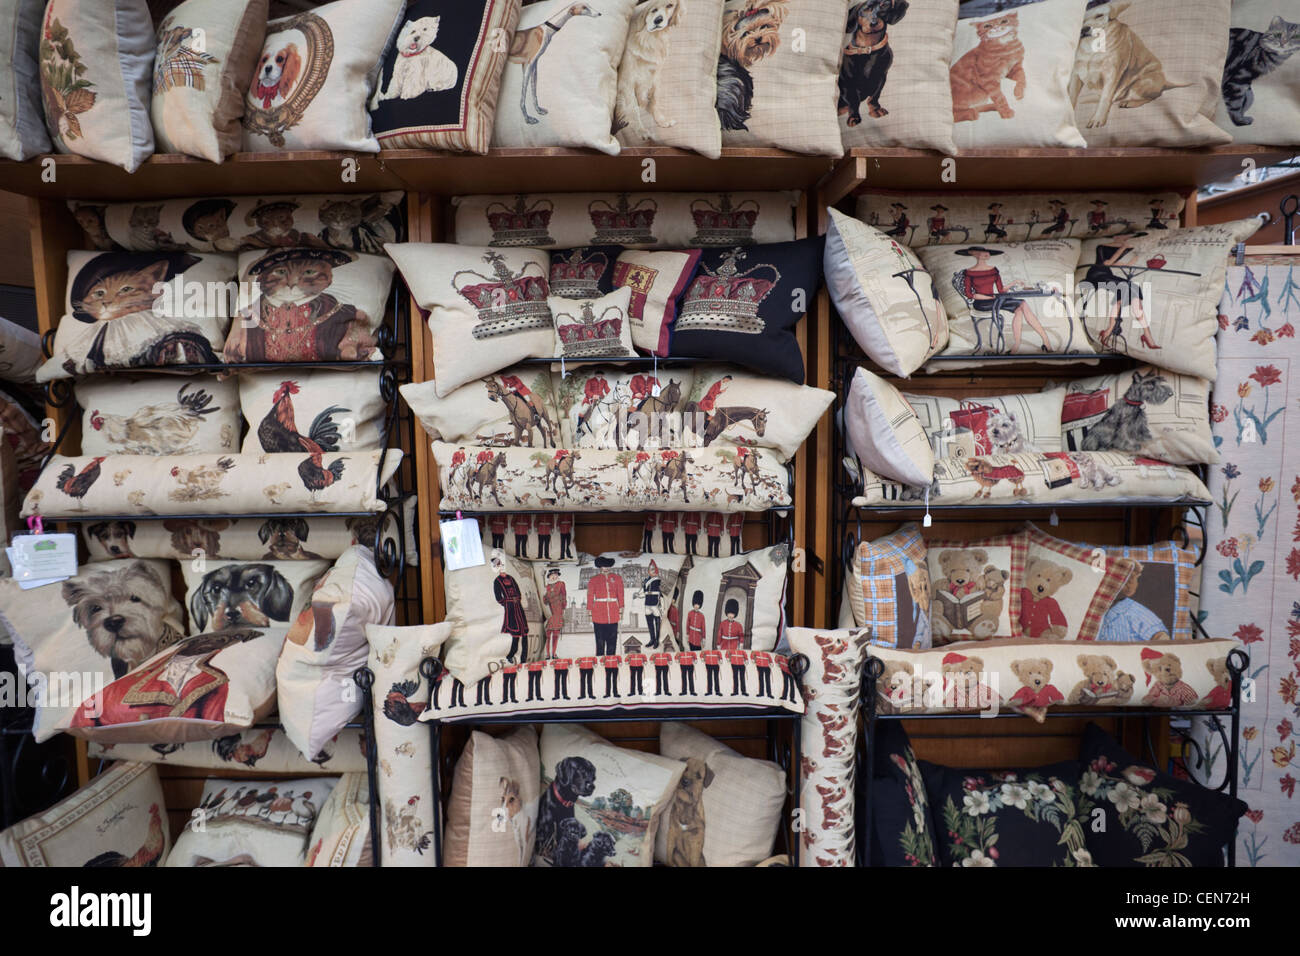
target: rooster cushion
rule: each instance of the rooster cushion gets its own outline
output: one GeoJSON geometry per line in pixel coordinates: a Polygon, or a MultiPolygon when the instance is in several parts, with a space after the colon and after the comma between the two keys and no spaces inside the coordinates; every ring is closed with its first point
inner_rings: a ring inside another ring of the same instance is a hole
{"type": "Polygon", "coordinates": [[[381,448],[386,405],[381,396],[378,371],[295,371],[285,370],[263,373],[246,373],[240,376],[240,406],[250,426],[242,447],[245,454],[310,452],[318,448],[327,451],[371,450],[381,448]]]}
{"type": "Polygon", "coordinates": [[[232,379],[220,380],[215,376],[179,376],[170,375],[123,379],[103,377],[82,379],[76,386],[77,401],[83,410],[81,451],[86,455],[183,455],[203,453],[229,453],[237,450],[242,423],[237,383],[232,379]]]}

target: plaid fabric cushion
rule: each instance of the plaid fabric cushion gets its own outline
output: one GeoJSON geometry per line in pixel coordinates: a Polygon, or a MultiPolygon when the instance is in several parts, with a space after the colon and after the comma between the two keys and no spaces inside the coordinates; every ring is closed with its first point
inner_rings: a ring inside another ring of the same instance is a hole
{"type": "Polygon", "coordinates": [[[1111,547],[1106,550],[1114,556],[1132,559],[1138,563],[1135,573],[1105,616],[1097,637],[1099,641],[1122,640],[1150,640],[1157,620],[1173,640],[1189,640],[1196,637],[1193,624],[1194,606],[1193,592],[1197,582],[1196,555],[1192,550],[1181,548],[1171,541],[1148,545],[1111,547]],[[1139,607],[1130,607],[1125,601],[1135,602],[1139,607]]]}
{"type": "Polygon", "coordinates": [[[850,601],[856,622],[872,626],[872,643],[894,647],[930,647],[930,587],[926,558],[927,550],[918,525],[911,523],[884,537],[857,545],[848,581],[850,601]]]}
{"type": "Polygon", "coordinates": [[[1024,566],[1013,570],[1013,583],[1017,582],[1020,599],[1019,613],[1013,620],[1013,636],[1040,639],[1096,641],[1104,617],[1128,582],[1136,567],[1135,562],[1125,557],[1113,555],[1103,548],[1076,544],[1052,537],[1032,525],[1027,525],[1028,545],[1024,553],[1024,566]]]}
{"type": "Polygon", "coordinates": [[[204,90],[204,69],[207,64],[217,62],[217,58],[203,50],[194,40],[194,31],[187,27],[172,27],[161,34],[154,69],[154,94],[160,94],[176,87],[191,87],[200,91],[204,90]]]}

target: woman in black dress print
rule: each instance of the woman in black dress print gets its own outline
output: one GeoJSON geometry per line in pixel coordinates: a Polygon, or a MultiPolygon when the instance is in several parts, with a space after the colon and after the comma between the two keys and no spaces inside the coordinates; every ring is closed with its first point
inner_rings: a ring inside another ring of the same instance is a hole
{"type": "Polygon", "coordinates": [[[1150,328],[1144,314],[1140,284],[1132,281],[1125,275],[1118,274],[1113,267],[1119,265],[1135,251],[1130,241],[1145,236],[1145,231],[1115,237],[1112,244],[1099,244],[1095,249],[1096,260],[1088,268],[1083,281],[1088,284],[1090,296],[1096,295],[1098,289],[1105,288],[1113,294],[1106,328],[1097,336],[1102,349],[1111,349],[1113,341],[1121,335],[1123,305],[1128,304],[1131,309],[1136,327],[1141,330],[1140,340],[1144,347],[1154,350],[1162,348],[1151,339],[1150,328]]]}
{"type": "Polygon", "coordinates": [[[528,650],[528,625],[523,607],[521,591],[517,582],[507,571],[503,553],[495,549],[491,555],[491,565],[498,574],[493,583],[494,597],[504,610],[502,632],[511,635],[512,643],[507,659],[510,663],[521,663],[526,659],[528,650]],[[520,656],[516,660],[517,652],[520,656]]]}

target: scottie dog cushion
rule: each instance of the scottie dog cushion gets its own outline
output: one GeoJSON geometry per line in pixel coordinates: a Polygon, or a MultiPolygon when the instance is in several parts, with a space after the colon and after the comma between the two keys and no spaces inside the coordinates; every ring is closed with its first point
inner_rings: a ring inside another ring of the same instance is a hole
{"type": "Polygon", "coordinates": [[[1232,4],[1228,51],[1221,84],[1221,96],[1215,122],[1239,143],[1300,143],[1300,99],[1296,92],[1300,87],[1300,44],[1300,12],[1270,0],[1235,0],[1232,4]]]}

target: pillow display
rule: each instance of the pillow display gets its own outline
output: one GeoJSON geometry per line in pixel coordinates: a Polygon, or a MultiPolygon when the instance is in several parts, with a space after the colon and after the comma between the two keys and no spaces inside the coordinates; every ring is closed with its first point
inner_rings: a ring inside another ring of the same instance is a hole
{"type": "Polygon", "coordinates": [[[40,337],[37,333],[0,316],[0,380],[23,384],[35,383],[37,370],[44,360],[41,350],[40,337]]]}
{"type": "Polygon", "coordinates": [[[949,70],[955,143],[959,149],[1008,146],[1083,148],[1086,142],[1076,126],[1070,94],[1071,69],[1083,19],[1086,0],[1026,0],[1007,11],[998,3],[986,1],[960,4],[949,70]]]}
{"type": "Polygon", "coordinates": [[[824,256],[824,272],[832,303],[857,344],[880,367],[899,377],[907,377],[948,343],[947,316],[932,279],[910,249],[871,226],[828,207],[829,220],[824,256]]]}
{"type": "Polygon", "coordinates": [[[1300,100],[1295,93],[1300,86],[1300,60],[1293,58],[1300,40],[1300,15],[1283,16],[1287,12],[1271,0],[1232,0],[1227,57],[1221,81],[1221,96],[1217,105],[1216,124],[1239,143],[1256,143],[1262,141],[1293,144],[1300,140],[1300,100]],[[1257,119],[1261,122],[1255,129],[1251,128],[1257,119]]]}
{"type": "Polygon", "coordinates": [[[533,856],[541,798],[541,771],[538,737],[533,726],[523,726],[500,738],[478,731],[472,731],[455,768],[448,807],[442,865],[449,867],[524,867],[530,865],[533,856]]]}
{"type": "Polygon", "coordinates": [[[632,345],[629,309],[632,291],[630,287],[623,287],[607,295],[592,299],[567,299],[552,295],[546,300],[554,322],[555,342],[552,354],[558,358],[575,360],[611,357],[637,357],[632,345]]]}
{"type": "MultiPolygon", "coordinates": [[[[37,57],[41,27],[46,5],[45,0],[20,0],[6,5],[0,25],[0,62],[7,64],[5,88],[0,98],[0,157],[21,161],[52,151],[51,141],[45,127],[42,101],[41,80],[37,57]]],[[[703,60],[711,65],[711,56],[704,56],[703,60]]]]}
{"type": "Polygon", "coordinates": [[[1041,239],[1027,242],[984,245],[922,247],[918,254],[932,277],[948,316],[950,342],[943,355],[1089,353],[1093,351],[1074,313],[1074,301],[1065,293],[1072,288],[1071,275],[1079,263],[1080,242],[1072,239],[1041,239]]]}
{"type": "MultiPolygon", "coordinates": [[[[691,650],[716,649],[726,652],[738,649],[768,651],[778,645],[784,626],[784,611],[789,545],[785,542],[771,547],[728,557],[693,557],[684,573],[684,579],[677,592],[678,619],[682,622],[678,643],[691,650]]],[[[665,593],[671,594],[673,589],[665,587],[665,593]]]]}
{"type": "Polygon", "coordinates": [[[726,250],[707,249],[700,258],[700,269],[686,291],[672,334],[671,355],[736,362],[760,374],[786,378],[798,384],[804,384],[804,359],[792,329],[802,319],[819,284],[823,246],[822,236],[785,243],[726,250]]]}
{"type": "Polygon", "coordinates": [[[238,379],[239,405],[250,426],[242,447],[243,454],[307,452],[313,442],[326,452],[366,451],[382,448],[387,406],[381,395],[378,370],[338,371],[278,371],[241,374],[238,379]]]}
{"type": "Polygon", "coordinates": [[[551,296],[576,299],[587,298],[594,299],[614,291],[614,265],[622,250],[622,246],[608,245],[555,250],[550,253],[549,289],[551,296]]]}
{"type": "Polygon", "coordinates": [[[143,763],[117,762],[61,802],[0,832],[0,863],[5,867],[147,867],[163,865],[171,845],[164,796],[156,767],[143,763]]]}
{"type": "Polygon", "coordinates": [[[154,521],[101,521],[82,524],[83,539],[91,560],[134,557],[191,560],[202,554],[206,559],[263,560],[302,560],[337,559],[352,545],[373,546],[378,517],[353,517],[273,518],[166,519],[154,521]]]}
{"type": "Polygon", "coordinates": [[[6,479],[3,500],[7,502],[5,510],[7,516],[11,510],[16,514],[11,494],[24,493],[35,483],[46,455],[52,451],[52,442],[43,439],[44,423],[37,421],[22,403],[7,393],[0,391],[0,427],[3,431],[1,446],[6,446],[13,456],[12,465],[6,465],[6,479]]]}
{"type": "Polygon", "coordinates": [[[363,547],[352,547],[316,583],[308,604],[299,612],[285,639],[276,667],[278,717],[289,739],[305,755],[318,755],[361,709],[361,700],[352,674],[366,663],[369,650],[364,631],[367,624],[386,625],[394,623],[395,603],[393,586],[376,570],[372,551],[363,547]]]}
{"type": "Polygon", "coordinates": [[[1143,146],[1188,147],[1226,143],[1232,138],[1213,124],[1217,105],[1222,102],[1221,84],[1226,81],[1224,63],[1229,50],[1229,21],[1233,0],[1157,0],[1140,3],[1089,0],[1073,64],[1069,92],[1077,125],[1091,147],[1143,146]]]}
{"type": "Polygon", "coordinates": [[[687,724],[666,722],[660,724],[660,755],[682,761],[686,765],[658,833],[654,859],[670,866],[719,867],[754,866],[771,856],[781,824],[781,815],[786,796],[786,775],[780,766],[770,761],[747,758],[721,742],[687,724]]]}
{"type": "Polygon", "coordinates": [[[308,841],[309,848],[305,864],[309,867],[341,867],[374,866],[370,830],[368,777],[365,773],[347,773],[340,778],[321,807],[308,841]]]}
{"type": "Polygon", "coordinates": [[[548,303],[549,256],[539,249],[523,248],[495,249],[452,244],[424,243],[396,243],[386,247],[419,307],[429,313],[427,320],[433,339],[436,392],[441,398],[462,385],[524,359],[554,355],[555,332],[548,303]]]}
{"type": "Polygon", "coordinates": [[[1059,452],[1063,449],[1060,420],[1065,391],[1062,387],[1035,393],[956,399],[947,397],[902,393],[904,398],[920,422],[938,459],[1024,452],[1059,452]]]}
{"type": "Polygon", "coordinates": [[[268,0],[238,0],[233,4],[216,0],[184,0],[157,25],[157,46],[153,69],[153,89],[150,110],[156,149],[162,153],[181,153],[216,162],[239,150],[242,140],[243,91],[247,89],[263,47],[268,17],[268,0]]]}
{"type": "Polygon", "coordinates": [[[901,393],[885,380],[860,366],[855,372],[844,410],[846,433],[850,450],[873,472],[915,485],[929,485],[935,466],[934,454],[924,427],[901,393]]]}
{"type": "Polygon", "coordinates": [[[171,594],[169,566],[163,561],[136,560],[80,566],[76,575],[58,584],[23,590],[10,578],[0,578],[0,619],[12,637],[18,673],[29,685],[35,704],[33,735],[39,743],[65,728],[82,702],[98,689],[154,656],[159,650],[174,644],[184,633],[182,610],[171,594]]]}
{"type": "Polygon", "coordinates": [[[926,546],[919,526],[913,523],[901,527],[889,535],[857,545],[846,572],[846,596],[852,609],[852,622],[860,626],[870,623],[872,643],[895,647],[928,647],[931,643],[931,618],[932,596],[926,546]]]}
{"type": "Polygon", "coordinates": [[[728,540],[726,556],[741,554],[745,519],[745,512],[685,512],[678,514],[669,512],[651,513],[645,516],[641,551],[647,554],[678,554],[693,556],[705,555],[710,558],[721,557],[724,537],[728,540]],[[680,529],[682,535],[680,546],[677,535],[680,529]]]}
{"type": "MultiPolygon", "coordinates": [[[[668,355],[671,329],[677,315],[679,301],[695,273],[700,257],[700,250],[657,252],[653,251],[625,250],[618,255],[613,274],[613,284],[617,287],[627,286],[632,290],[629,310],[633,346],[661,358],[668,355]]],[[[555,285],[555,268],[552,264],[552,290],[557,291],[555,285]]]]}
{"type": "Polygon", "coordinates": [[[1104,616],[1125,588],[1135,569],[1134,562],[1105,550],[1058,540],[1031,525],[1027,527],[1028,543],[1023,568],[1013,568],[1013,580],[1020,588],[1018,630],[1016,636],[1034,639],[1058,641],[1073,640],[1094,641],[1104,616]]]}
{"type": "Polygon", "coordinates": [[[845,0],[805,0],[796,4],[777,2],[757,6],[748,0],[727,0],[724,11],[716,83],[717,111],[724,145],[773,147],[801,153],[837,156],[843,155],[836,109],[846,7],[845,0]]]}
{"type": "Polygon", "coordinates": [[[492,140],[493,147],[588,147],[616,156],[620,146],[610,131],[618,83],[618,73],[634,4],[633,0],[593,0],[581,5],[562,0],[526,5],[520,13],[516,31],[510,41],[509,56],[501,81],[492,140]]]}
{"type": "Polygon", "coordinates": [[[641,2],[632,13],[620,66],[612,127],[622,146],[673,146],[692,150],[714,160],[721,156],[721,129],[715,105],[717,80],[715,58],[720,45],[724,0],[663,1],[641,2]]]}
{"type": "Polygon", "coordinates": [[[653,866],[656,833],[673,798],[686,764],[673,758],[617,747],[579,724],[546,724],[540,738],[542,796],[538,811],[535,860],[541,865],[563,867],[586,866],[653,866]]]}
{"type": "Polygon", "coordinates": [[[187,821],[183,831],[177,838],[165,865],[171,867],[241,866],[300,867],[306,863],[309,836],[326,800],[339,781],[336,777],[316,777],[279,780],[210,779],[205,782],[196,815],[187,821]]]}
{"type": "Polygon", "coordinates": [[[1219,463],[1220,457],[1214,443],[1209,416],[1210,384],[1197,376],[1166,373],[1151,365],[1117,373],[1063,383],[1066,389],[1060,426],[1068,450],[1101,451],[1120,451],[1177,464],[1219,463]]]}
{"type": "Polygon", "coordinates": [[[933,595],[931,603],[933,644],[937,645],[966,640],[984,640],[1019,636],[1021,570],[1025,565],[1028,542],[1026,533],[1022,532],[968,541],[930,541],[927,562],[933,595]]]}
{"type": "Polygon", "coordinates": [[[484,554],[495,548],[507,549],[506,535],[509,530],[512,557],[535,561],[576,560],[573,548],[574,515],[567,512],[541,512],[537,513],[492,514],[482,520],[484,554]]]}
{"type": "Polygon", "coordinates": [[[1258,218],[1171,231],[1142,231],[1115,238],[1084,241],[1077,271],[1080,317],[1100,350],[1124,354],[1167,370],[1213,381],[1216,376],[1217,305],[1224,286],[1227,256],[1238,243],[1244,243],[1262,224],[1258,218]]]}
{"type": "Polygon", "coordinates": [[[844,148],[875,147],[905,147],[937,150],[947,155],[954,154],[952,101],[948,71],[958,13],[958,0],[910,4],[904,0],[852,0],[849,6],[839,73],[839,114],[844,148]]]}
{"type": "Polygon", "coordinates": [[[288,627],[312,601],[312,589],[330,567],[326,561],[287,561],[247,562],[210,560],[203,557],[193,562],[182,562],[181,571],[185,581],[190,633],[196,634],[242,627],[269,628],[288,627]]]}
{"type": "Polygon", "coordinates": [[[484,679],[504,664],[518,664],[541,657],[543,608],[531,566],[515,559],[499,548],[486,553],[486,563],[445,572],[446,621],[453,627],[446,639],[442,658],[443,664],[459,683],[468,685],[484,679]]]}
{"type": "Polygon", "coordinates": [[[694,377],[685,393],[682,432],[687,447],[708,447],[715,443],[774,449],[783,460],[792,459],[834,400],[833,392],[740,371],[731,366],[714,366],[701,364],[694,367],[694,377]]]}
{"type": "Polygon", "coordinates": [[[1091,722],[1085,729],[1079,756],[1084,768],[1080,789],[1105,815],[1105,828],[1088,829],[1087,846],[1097,866],[1154,867],[1223,867],[1225,846],[1235,837],[1237,823],[1249,806],[1235,797],[1169,775],[1132,756],[1099,727],[1091,722]]]}
{"type": "Polygon", "coordinates": [[[1134,561],[1133,571],[1103,618],[1094,640],[1104,642],[1190,640],[1194,637],[1192,595],[1200,578],[1195,553],[1169,541],[1145,546],[1114,546],[1106,549],[1108,554],[1134,561]]]}
{"type": "Polygon", "coordinates": [[[75,387],[77,402],[82,409],[81,449],[82,455],[182,455],[236,451],[242,426],[238,383],[213,376],[165,376],[121,378],[105,376],[81,379],[75,387]]]}
{"type": "Polygon", "coordinates": [[[141,743],[106,743],[92,740],[87,746],[90,759],[115,759],[164,764],[187,768],[226,770],[256,770],[260,772],[280,774],[331,773],[366,773],[364,732],[358,727],[344,730],[311,759],[301,753],[279,728],[253,728],[209,741],[160,745],[141,743]]]}
{"type": "Polygon", "coordinates": [[[875,866],[931,867],[941,865],[936,843],[938,833],[920,763],[916,758],[901,721],[879,721],[875,726],[872,791],[871,863],[875,866]]]}
{"type": "MultiPolygon", "coordinates": [[[[506,445],[551,448],[567,441],[561,430],[562,417],[557,408],[550,368],[533,366],[516,366],[440,393],[437,383],[433,380],[402,385],[398,390],[429,436],[435,440],[471,443],[487,447],[506,445]]],[[[574,375],[561,380],[561,388],[579,377],[574,375]]]]}
{"type": "Polygon", "coordinates": [[[69,251],[67,257],[69,279],[65,299],[65,311],[55,333],[52,357],[38,371],[37,380],[42,382],[110,369],[163,367],[168,365],[217,363],[234,310],[231,294],[236,271],[233,257],[172,252],[138,253],[69,251]],[[194,300],[193,292],[203,290],[202,304],[194,300]]]}
{"type": "Polygon", "coordinates": [[[379,145],[373,135],[367,103],[376,84],[382,57],[401,24],[404,0],[336,0],[303,12],[268,23],[263,46],[245,96],[243,147],[248,153],[281,150],[343,150],[378,153],[379,145]]]}
{"type": "Polygon", "coordinates": [[[689,366],[666,369],[662,372],[615,366],[586,366],[559,378],[552,377],[559,414],[561,447],[650,451],[653,447],[679,448],[689,444],[685,420],[696,372],[689,366]]]}
{"type": "Polygon", "coordinates": [[[514,34],[520,11],[520,0],[474,0],[452,4],[441,0],[408,0],[396,42],[387,48],[368,107],[376,139],[382,149],[421,148],[486,153],[490,144],[502,75],[510,50],[505,38],[514,34]]]}
{"type": "Polygon", "coordinates": [[[46,126],[55,147],[60,153],[73,153],[116,165],[132,174],[154,150],[154,139],[149,117],[150,87],[155,51],[154,29],[146,0],[114,0],[110,3],[85,3],[80,0],[52,0],[46,6],[38,53],[46,126]]]}

